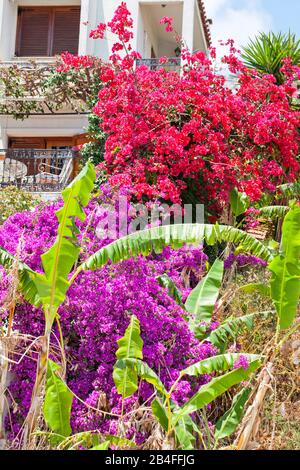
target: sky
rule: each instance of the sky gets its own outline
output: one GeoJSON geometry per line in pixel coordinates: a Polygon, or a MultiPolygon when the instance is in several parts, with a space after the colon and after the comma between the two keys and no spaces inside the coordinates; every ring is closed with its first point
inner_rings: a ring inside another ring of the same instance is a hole
{"type": "Polygon", "coordinates": [[[235,39],[237,45],[240,46],[247,44],[249,37],[254,37],[258,32],[263,31],[267,32],[271,30],[277,32],[281,31],[286,32],[290,30],[295,33],[300,39],[300,0],[204,0],[208,17],[213,19],[213,25],[211,28],[214,45],[217,45],[219,39],[226,39],[230,38],[235,39]]]}

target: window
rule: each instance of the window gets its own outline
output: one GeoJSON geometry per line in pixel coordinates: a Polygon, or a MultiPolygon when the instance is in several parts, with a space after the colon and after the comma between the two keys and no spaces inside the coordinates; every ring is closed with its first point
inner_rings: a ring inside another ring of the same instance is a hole
{"type": "Polygon", "coordinates": [[[16,48],[16,56],[22,57],[27,56],[52,56],[67,51],[74,54],[78,53],[79,34],[80,26],[80,7],[33,7],[31,8],[19,8],[18,15],[18,22],[16,48]]]}

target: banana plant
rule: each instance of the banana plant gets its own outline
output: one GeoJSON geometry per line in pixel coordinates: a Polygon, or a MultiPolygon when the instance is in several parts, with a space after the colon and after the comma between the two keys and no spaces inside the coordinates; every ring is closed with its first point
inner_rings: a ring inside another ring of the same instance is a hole
{"type": "Polygon", "coordinates": [[[270,283],[271,297],[274,303],[278,316],[280,329],[287,329],[293,324],[297,311],[300,295],[300,205],[296,203],[292,203],[289,211],[284,220],[282,230],[282,238],[279,253],[269,264],[269,268],[272,274],[270,283]]]}
{"type": "Polygon", "coordinates": [[[189,322],[191,330],[195,333],[195,337],[202,338],[206,328],[202,326],[203,322],[208,323],[211,321],[213,313],[219,294],[219,292],[222,282],[224,270],[224,262],[218,259],[216,259],[209,272],[190,293],[185,303],[185,309],[191,314],[189,322]]]}
{"type": "Polygon", "coordinates": [[[235,188],[230,192],[229,199],[231,209],[235,217],[236,218],[245,213],[247,209],[248,209],[250,205],[250,201],[249,198],[246,193],[242,192],[239,192],[237,188],[235,188]]]}
{"type": "MultiPolygon", "coordinates": [[[[256,291],[265,296],[269,296],[273,302],[277,313],[278,321],[278,331],[290,328],[295,320],[300,296],[300,205],[292,200],[283,222],[282,231],[282,237],[278,253],[273,254],[267,268],[271,271],[271,279],[269,284],[251,284],[240,287],[243,291],[251,293],[256,291]]],[[[277,214],[282,214],[281,209],[277,214]]]]}
{"type": "MultiPolygon", "coordinates": [[[[174,435],[179,446],[185,450],[193,449],[195,438],[195,434],[200,432],[191,416],[195,412],[203,409],[217,398],[242,381],[249,379],[253,372],[260,367],[260,359],[259,355],[243,354],[224,354],[208,358],[194,364],[181,371],[177,379],[168,391],[156,373],[143,361],[143,354],[142,350],[143,344],[140,334],[140,326],[137,318],[133,314],[123,337],[118,341],[117,360],[115,364],[113,376],[118,392],[125,398],[133,395],[138,388],[138,378],[147,382],[154,386],[157,395],[152,404],[152,411],[159,423],[169,436],[174,435]],[[181,379],[186,376],[198,377],[204,374],[213,374],[213,378],[210,382],[204,385],[181,407],[172,400],[172,395],[181,379]],[[234,368],[236,363],[243,355],[247,360],[249,365],[246,369],[242,367],[234,368]]],[[[230,415],[231,421],[231,429],[235,430],[232,420],[238,425],[238,420],[233,418],[233,411],[230,415]]],[[[222,425],[223,436],[225,427],[228,434],[229,418],[225,416],[227,425],[222,425]]],[[[237,413],[237,406],[235,401],[232,405],[237,413]]]]}
{"type": "MultiPolygon", "coordinates": [[[[74,180],[62,193],[64,204],[62,208],[58,210],[56,214],[59,224],[57,238],[54,244],[42,257],[43,274],[31,270],[25,263],[19,263],[20,290],[26,299],[35,306],[42,308],[45,319],[45,325],[44,334],[40,339],[41,348],[37,363],[36,379],[32,393],[31,405],[26,420],[24,430],[24,447],[28,446],[32,433],[36,430],[38,418],[41,412],[43,391],[47,384],[45,403],[45,415],[48,422],[55,430],[59,430],[63,435],[69,432],[69,428],[63,423],[57,428],[57,417],[63,409],[58,400],[51,400],[54,390],[57,395],[57,386],[64,387],[60,383],[60,378],[56,375],[57,369],[53,362],[49,362],[50,337],[53,324],[58,317],[58,308],[63,303],[70,284],[68,277],[78,259],[80,248],[77,238],[78,230],[75,223],[76,217],[82,221],[85,219],[85,213],[83,209],[89,202],[96,175],[93,167],[89,162],[74,180]],[[47,373],[48,377],[46,382],[47,373]]],[[[15,258],[4,250],[0,248],[0,262],[5,268],[9,268],[15,258]]]]}
{"type": "MultiPolygon", "coordinates": [[[[152,229],[141,231],[120,239],[102,248],[91,256],[72,273],[74,267],[78,261],[80,250],[77,240],[78,230],[75,223],[76,217],[82,221],[86,218],[84,208],[89,202],[95,179],[95,170],[89,162],[79,175],[62,193],[64,205],[57,213],[59,224],[57,239],[53,246],[42,257],[43,274],[34,271],[24,263],[19,262],[19,288],[26,300],[36,307],[41,307],[45,317],[45,330],[41,342],[41,349],[38,361],[36,379],[32,394],[32,399],[24,430],[24,447],[28,443],[31,435],[37,427],[37,422],[42,405],[43,390],[46,382],[47,371],[58,380],[62,380],[57,369],[48,371],[49,363],[49,354],[50,336],[53,324],[58,317],[59,306],[64,302],[67,292],[70,286],[81,272],[98,269],[105,266],[110,260],[114,263],[139,255],[147,256],[153,251],[159,254],[164,247],[169,245],[176,249],[187,243],[192,243],[196,244],[205,241],[210,245],[225,241],[240,244],[248,251],[267,260],[273,259],[270,250],[252,236],[232,227],[223,225],[193,224],[188,224],[156,227],[152,229]]],[[[14,261],[14,256],[0,248],[0,264],[9,269],[14,261]]],[[[58,430],[57,422],[50,417],[54,415],[44,411],[50,428],[58,430]]],[[[65,435],[67,427],[61,423],[60,432],[65,435]]],[[[50,406],[59,406],[59,399],[50,406]]],[[[49,386],[46,390],[46,404],[47,394],[51,388],[49,386]]],[[[146,375],[150,370],[143,370],[146,375]]]]}

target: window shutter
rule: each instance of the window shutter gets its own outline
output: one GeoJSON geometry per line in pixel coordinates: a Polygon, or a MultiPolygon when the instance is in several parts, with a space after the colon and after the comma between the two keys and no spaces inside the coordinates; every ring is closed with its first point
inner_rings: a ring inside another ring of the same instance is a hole
{"type": "Polygon", "coordinates": [[[50,11],[44,11],[40,9],[22,9],[19,11],[18,40],[18,45],[16,55],[21,56],[48,56],[48,37],[50,21],[50,11]]]}
{"type": "Polygon", "coordinates": [[[74,54],[78,53],[79,38],[80,24],[80,8],[71,8],[64,10],[55,10],[54,15],[53,38],[52,55],[60,54],[61,53],[67,51],[74,54]]]}

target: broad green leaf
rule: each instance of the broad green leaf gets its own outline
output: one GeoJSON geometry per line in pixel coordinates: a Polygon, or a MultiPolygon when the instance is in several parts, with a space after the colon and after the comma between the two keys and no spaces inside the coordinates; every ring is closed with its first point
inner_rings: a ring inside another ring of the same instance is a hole
{"type": "Polygon", "coordinates": [[[140,325],[136,316],[132,315],[130,319],[130,323],[123,336],[118,342],[119,347],[116,353],[117,361],[114,367],[113,374],[113,378],[118,391],[124,398],[131,396],[137,389],[137,370],[135,362],[129,363],[124,362],[123,359],[143,359],[142,349],[143,345],[143,342],[140,335],[140,325]]]}
{"type": "Polygon", "coordinates": [[[284,329],[288,328],[292,325],[296,315],[300,294],[300,206],[294,203],[284,220],[282,230],[282,238],[280,250],[280,254],[273,259],[269,264],[269,268],[272,272],[271,285],[271,296],[273,301],[279,318],[280,328],[284,329]]]}
{"type": "Polygon", "coordinates": [[[151,405],[152,411],[154,415],[157,419],[160,424],[165,431],[168,431],[168,420],[167,411],[164,406],[159,399],[160,398],[156,398],[152,401],[151,405]]]}
{"type": "Polygon", "coordinates": [[[66,437],[71,434],[70,418],[73,396],[67,386],[57,372],[62,368],[50,359],[48,361],[44,406],[44,415],[46,423],[51,430],[55,433],[66,437]]]}
{"type": "Polygon", "coordinates": [[[68,280],[68,276],[78,258],[80,251],[80,246],[77,239],[78,229],[75,222],[76,218],[84,222],[86,216],[83,209],[89,202],[91,193],[93,189],[96,175],[93,165],[89,162],[80,173],[62,193],[64,204],[56,213],[59,224],[57,239],[53,246],[42,257],[42,263],[44,271],[44,275],[38,275],[34,280],[40,297],[44,306],[54,309],[63,303],[65,296],[70,284],[68,280]]]}
{"type": "Polygon", "coordinates": [[[170,246],[177,249],[188,243],[193,244],[197,244],[204,241],[209,245],[213,245],[219,242],[230,242],[238,245],[242,244],[247,252],[251,253],[267,261],[273,259],[270,250],[252,236],[238,229],[228,226],[220,225],[198,224],[177,224],[168,226],[161,226],[137,232],[117,240],[102,248],[83,263],[77,270],[75,276],[84,270],[95,270],[106,265],[109,260],[115,263],[140,255],[147,256],[153,251],[160,254],[164,247],[170,246]]]}
{"type": "Polygon", "coordinates": [[[188,312],[193,315],[190,321],[191,330],[195,332],[196,336],[201,322],[210,322],[212,316],[222,282],[224,269],[224,262],[217,259],[212,266],[209,272],[204,278],[189,295],[184,306],[188,312]]]}
{"type": "Polygon", "coordinates": [[[282,218],[284,218],[288,211],[289,211],[289,207],[287,206],[267,206],[260,209],[260,215],[266,217],[273,219],[282,218]]]}
{"type": "Polygon", "coordinates": [[[259,360],[259,356],[257,355],[233,353],[220,354],[222,355],[213,356],[198,362],[184,369],[180,373],[181,378],[185,375],[193,376],[197,376],[205,374],[210,374],[214,372],[222,372],[230,369],[234,366],[235,362],[239,360],[242,356],[247,358],[250,364],[251,363],[259,360]]]}
{"type": "Polygon", "coordinates": [[[256,314],[249,314],[244,316],[235,318],[231,318],[227,320],[216,329],[211,332],[207,340],[211,341],[222,353],[226,350],[229,339],[235,340],[237,337],[245,328],[249,330],[253,329],[254,321],[255,316],[259,316],[256,314]]]}
{"type": "Polygon", "coordinates": [[[157,277],[159,284],[163,287],[168,289],[169,296],[173,298],[176,302],[179,305],[184,308],[184,306],[181,300],[181,293],[174,282],[167,274],[163,274],[163,275],[157,277]]]}
{"type": "Polygon", "coordinates": [[[195,443],[196,439],[193,433],[195,430],[195,424],[192,419],[189,415],[185,415],[177,421],[174,427],[175,435],[181,449],[185,451],[189,450],[193,450],[195,447],[195,443]]]}
{"type": "Polygon", "coordinates": [[[294,183],[290,183],[281,185],[277,187],[277,191],[278,189],[282,195],[282,196],[290,198],[298,198],[300,195],[300,182],[296,182],[294,183]]]}
{"type": "Polygon", "coordinates": [[[249,207],[250,203],[249,199],[246,193],[242,192],[239,192],[237,188],[234,188],[230,193],[230,204],[233,214],[237,217],[240,215],[244,214],[249,207]]]}
{"type": "Polygon", "coordinates": [[[248,369],[246,370],[242,368],[235,369],[221,376],[215,377],[208,383],[202,386],[199,390],[181,409],[176,415],[176,422],[178,422],[183,416],[188,415],[206,406],[224,393],[232,387],[243,381],[248,379],[251,374],[260,367],[260,359],[255,359],[250,361],[248,369]]]}
{"type": "MultiPolygon", "coordinates": [[[[124,358],[126,359],[121,359],[117,361],[115,365],[115,369],[126,370],[132,371],[142,380],[146,381],[154,386],[157,392],[159,392],[165,396],[167,395],[167,391],[159,378],[155,372],[144,362],[138,359],[130,358],[124,358]]],[[[135,381],[135,391],[137,388],[137,384],[135,381]]]]}
{"type": "Polygon", "coordinates": [[[235,432],[242,419],[244,411],[244,407],[249,397],[251,390],[250,388],[246,388],[234,396],[231,407],[217,422],[215,428],[215,439],[219,440],[229,436],[235,432]]]}
{"type": "Polygon", "coordinates": [[[127,328],[123,337],[117,341],[119,347],[116,353],[117,359],[126,359],[128,358],[143,359],[143,355],[142,351],[143,345],[143,341],[140,335],[140,325],[139,321],[135,315],[130,316],[130,322],[127,328]]]}
{"type": "Polygon", "coordinates": [[[167,392],[163,384],[155,372],[144,362],[143,361],[137,360],[137,373],[140,378],[141,379],[153,385],[157,391],[161,393],[165,396],[167,392]]]}

